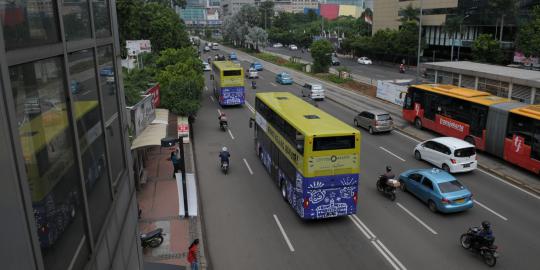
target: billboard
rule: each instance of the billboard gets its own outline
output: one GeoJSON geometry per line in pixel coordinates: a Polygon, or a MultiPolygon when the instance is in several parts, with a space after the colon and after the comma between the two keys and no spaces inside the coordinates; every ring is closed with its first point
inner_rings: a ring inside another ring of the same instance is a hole
{"type": "Polygon", "coordinates": [[[157,84],[150,88],[146,90],[145,95],[151,95],[152,97],[152,105],[155,107],[153,108],[158,108],[160,104],[160,86],[158,82],[157,84]]]}
{"type": "Polygon", "coordinates": [[[150,53],[151,51],[151,45],[150,40],[126,40],[126,47],[129,56],[135,56],[141,53],[150,53]]]}

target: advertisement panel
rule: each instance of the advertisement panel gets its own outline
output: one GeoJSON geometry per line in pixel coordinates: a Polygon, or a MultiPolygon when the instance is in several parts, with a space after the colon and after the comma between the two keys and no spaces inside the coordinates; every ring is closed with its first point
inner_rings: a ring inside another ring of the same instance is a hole
{"type": "Polygon", "coordinates": [[[150,40],[126,40],[126,47],[129,56],[135,56],[141,53],[150,53],[151,51],[151,45],[150,40]]]}
{"type": "Polygon", "coordinates": [[[154,107],[154,108],[158,108],[160,104],[160,87],[159,83],[150,88],[144,93],[147,95],[151,95],[152,97],[152,103],[154,107]]]}
{"type": "Polygon", "coordinates": [[[390,102],[399,106],[403,106],[404,101],[407,90],[410,80],[394,81],[388,81],[378,80],[377,85],[376,97],[390,102]]]}
{"type": "Polygon", "coordinates": [[[155,109],[152,103],[152,95],[147,95],[140,101],[136,105],[127,108],[130,110],[131,118],[132,122],[131,122],[133,129],[135,138],[156,118],[155,109]]]}

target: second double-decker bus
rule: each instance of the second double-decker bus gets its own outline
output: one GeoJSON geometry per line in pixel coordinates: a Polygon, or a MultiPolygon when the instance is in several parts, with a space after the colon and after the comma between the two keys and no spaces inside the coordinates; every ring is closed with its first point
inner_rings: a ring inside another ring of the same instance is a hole
{"type": "Polygon", "coordinates": [[[318,219],[355,214],[357,207],[360,159],[360,144],[361,136],[359,131],[328,114],[318,109],[292,94],[287,92],[268,92],[256,94],[255,109],[255,144],[257,153],[265,167],[280,189],[283,197],[293,208],[302,219],[318,219]]]}
{"type": "Polygon", "coordinates": [[[487,152],[540,175],[540,105],[531,105],[492,95],[486,92],[449,85],[429,84],[409,86],[403,109],[403,118],[412,123],[419,128],[426,128],[447,136],[457,137],[475,145],[477,149],[487,152]]]}
{"type": "Polygon", "coordinates": [[[213,82],[213,92],[220,105],[224,106],[239,105],[244,104],[245,100],[244,75],[242,67],[230,61],[214,61],[213,64],[212,76],[213,82]]]}

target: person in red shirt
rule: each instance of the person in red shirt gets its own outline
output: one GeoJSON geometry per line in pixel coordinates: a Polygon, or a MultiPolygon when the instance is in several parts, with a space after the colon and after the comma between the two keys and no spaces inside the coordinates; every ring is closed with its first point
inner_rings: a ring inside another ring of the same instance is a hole
{"type": "Polygon", "coordinates": [[[189,247],[188,250],[189,250],[188,253],[187,259],[190,264],[191,268],[191,270],[198,270],[198,264],[197,255],[198,251],[199,239],[195,239],[189,247]]]}

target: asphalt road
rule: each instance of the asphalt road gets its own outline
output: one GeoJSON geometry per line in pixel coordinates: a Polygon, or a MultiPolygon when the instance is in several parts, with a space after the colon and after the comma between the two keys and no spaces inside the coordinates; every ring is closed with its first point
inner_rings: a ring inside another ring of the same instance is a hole
{"type": "MultiPolygon", "coordinates": [[[[377,80],[411,79],[414,79],[416,72],[417,71],[414,69],[407,70],[405,74],[399,73],[398,66],[383,65],[374,61],[374,65],[363,65],[356,62],[357,57],[353,59],[340,57],[340,66],[346,67],[350,69],[352,73],[369,78],[377,80]]],[[[295,56],[307,61],[313,62],[310,52],[305,51],[303,53],[299,50],[293,51],[286,48],[278,48],[268,47],[264,50],[290,56],[295,56]]]]}
{"type": "MultiPolygon", "coordinates": [[[[448,215],[431,213],[425,205],[410,194],[399,192],[396,201],[392,202],[377,192],[375,185],[377,177],[383,172],[385,165],[391,165],[397,174],[410,168],[429,168],[429,164],[414,160],[411,152],[417,142],[400,133],[373,135],[363,131],[358,212],[355,216],[308,222],[300,220],[289,205],[282,200],[278,189],[255,155],[252,130],[248,126],[255,93],[263,91],[287,91],[300,95],[299,85],[284,86],[276,85],[273,74],[267,70],[279,71],[277,66],[268,65],[259,75],[257,91],[247,88],[247,103],[244,107],[222,108],[211,98],[211,89],[203,92],[203,104],[194,127],[195,148],[208,253],[213,269],[434,269],[476,269],[487,268],[478,256],[462,249],[459,244],[459,236],[470,226],[478,226],[482,220],[491,220],[500,248],[501,256],[496,267],[500,269],[537,269],[535,259],[540,249],[540,218],[537,214],[540,198],[523,192],[508,184],[479,171],[455,176],[474,193],[475,206],[467,212],[448,215]],[[232,154],[230,175],[223,175],[219,169],[217,154],[222,146],[227,146],[232,154]],[[219,130],[217,117],[220,110],[226,111],[229,119],[230,133],[219,130]]],[[[320,108],[351,125],[355,113],[328,99],[318,103],[320,108]]],[[[359,110],[366,104],[358,103],[359,110]]],[[[249,65],[243,61],[244,68],[249,65]]]]}

